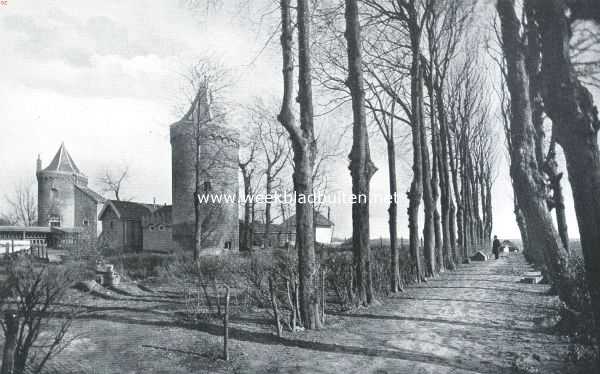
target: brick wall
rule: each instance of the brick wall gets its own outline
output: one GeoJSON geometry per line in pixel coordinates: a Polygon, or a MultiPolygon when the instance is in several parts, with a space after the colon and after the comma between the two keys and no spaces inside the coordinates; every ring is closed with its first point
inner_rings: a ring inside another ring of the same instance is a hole
{"type": "Polygon", "coordinates": [[[38,184],[38,226],[48,226],[50,216],[56,216],[60,217],[62,227],[74,227],[75,219],[74,213],[75,197],[75,189],[73,184],[75,180],[72,175],[62,173],[46,171],[42,171],[37,174],[38,184]]]}
{"type": "Polygon", "coordinates": [[[84,228],[84,232],[88,239],[95,239],[97,236],[97,203],[91,197],[75,187],[74,196],[74,216],[75,226],[84,228]]]}
{"type": "Polygon", "coordinates": [[[153,226],[149,227],[143,227],[143,251],[149,251],[172,252],[176,248],[176,244],[172,241],[172,232],[170,227],[162,226],[153,226]]]}
{"type": "Polygon", "coordinates": [[[102,244],[107,246],[111,249],[123,249],[124,245],[124,230],[123,223],[117,216],[112,209],[113,208],[108,208],[105,212],[102,218],[102,233],[99,239],[102,244]]]}

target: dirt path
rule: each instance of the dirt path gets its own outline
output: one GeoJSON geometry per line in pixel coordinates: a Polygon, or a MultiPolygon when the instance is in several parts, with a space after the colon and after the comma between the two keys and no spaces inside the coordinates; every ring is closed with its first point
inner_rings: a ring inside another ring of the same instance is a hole
{"type": "Polygon", "coordinates": [[[551,334],[539,324],[542,320],[556,316],[558,299],[547,295],[548,286],[519,283],[520,277],[529,267],[520,254],[512,257],[460,266],[456,271],[447,273],[422,285],[408,288],[398,297],[386,299],[382,305],[338,316],[335,327],[326,333],[306,334],[320,336],[313,350],[289,350],[268,364],[273,372],[298,373],[310,372],[329,373],[494,373],[514,372],[512,366],[515,361],[528,355],[539,355],[539,363],[535,360],[536,366],[544,373],[556,372],[561,373],[568,372],[563,359],[568,347],[566,339],[551,334]]]}
{"type": "Polygon", "coordinates": [[[193,372],[288,373],[519,373],[513,369],[514,363],[528,356],[543,373],[571,373],[575,370],[566,364],[564,358],[568,351],[568,340],[550,333],[540,322],[550,319],[558,313],[558,299],[546,294],[548,286],[519,283],[520,276],[529,268],[520,254],[512,257],[459,266],[457,270],[446,273],[421,285],[408,288],[396,297],[387,298],[379,305],[349,313],[328,316],[327,329],[293,334],[286,331],[281,339],[274,336],[272,324],[259,315],[233,319],[231,331],[233,363],[224,365],[220,360],[214,360],[220,353],[222,327],[217,323],[201,323],[194,326],[184,326],[169,316],[174,304],[166,298],[160,303],[158,294],[144,294],[144,300],[132,298],[127,307],[119,307],[119,301],[99,300],[99,305],[114,304],[114,308],[98,309],[96,314],[88,320],[76,321],[77,329],[88,329],[86,336],[56,358],[55,363],[63,368],[77,366],[81,371],[99,373],[189,373],[193,372]]]}

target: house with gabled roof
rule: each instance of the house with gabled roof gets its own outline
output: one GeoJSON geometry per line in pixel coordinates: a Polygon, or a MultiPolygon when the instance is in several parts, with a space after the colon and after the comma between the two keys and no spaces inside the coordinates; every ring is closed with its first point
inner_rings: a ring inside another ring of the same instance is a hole
{"type": "Polygon", "coordinates": [[[151,214],[155,208],[151,204],[147,204],[129,201],[111,200],[107,200],[99,213],[98,218],[102,223],[102,233],[100,239],[102,243],[112,249],[116,249],[125,251],[140,252],[143,248],[142,217],[151,214]]]}
{"type": "Polygon", "coordinates": [[[172,206],[141,203],[129,201],[107,200],[99,214],[99,219],[102,223],[103,230],[100,238],[101,244],[111,249],[126,252],[152,251],[157,252],[172,252],[177,246],[172,237],[172,206]]]}
{"type": "MultiPolygon", "coordinates": [[[[293,215],[279,224],[272,223],[269,228],[269,234],[265,236],[266,226],[263,222],[254,222],[251,227],[253,231],[252,246],[265,247],[283,247],[289,245],[294,244],[296,240],[296,216],[293,215]]],[[[315,228],[315,242],[322,244],[331,244],[335,225],[331,220],[319,212],[315,212],[314,224],[315,228]]],[[[244,238],[243,231],[245,228],[243,221],[240,221],[240,238],[244,238]]],[[[327,216],[330,216],[328,212],[327,216]]]]}
{"type": "MultiPolygon", "coordinates": [[[[329,210],[326,218],[322,213],[316,211],[313,223],[315,228],[315,242],[323,244],[331,244],[332,239],[335,225],[330,219],[330,215],[329,210]]],[[[293,234],[293,242],[295,242],[296,223],[296,219],[295,215],[293,215],[283,222],[280,226],[288,233],[289,233],[290,238],[293,234]]]]}

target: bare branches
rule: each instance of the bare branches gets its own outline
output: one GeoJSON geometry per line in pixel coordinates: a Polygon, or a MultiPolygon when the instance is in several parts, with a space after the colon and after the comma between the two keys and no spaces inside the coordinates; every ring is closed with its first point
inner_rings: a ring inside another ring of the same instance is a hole
{"type": "Polygon", "coordinates": [[[103,175],[99,179],[98,177],[98,182],[101,186],[101,190],[102,192],[114,194],[117,201],[121,201],[121,196],[120,194],[122,187],[129,177],[129,166],[126,165],[119,169],[106,169],[103,175]]]}
{"type": "Polygon", "coordinates": [[[14,186],[13,194],[9,195],[5,195],[5,200],[9,208],[9,210],[3,214],[2,218],[11,224],[27,226],[32,226],[37,224],[37,195],[34,189],[33,183],[22,181],[14,186]]]}
{"type": "Polygon", "coordinates": [[[7,268],[8,274],[1,291],[5,298],[4,305],[0,304],[0,308],[9,318],[2,322],[2,327],[5,331],[10,328],[15,328],[13,359],[13,369],[16,374],[30,370],[36,373],[41,372],[48,360],[64,349],[73,340],[65,338],[73,320],[79,312],[78,304],[67,304],[63,302],[69,289],[77,279],[80,270],[74,267],[41,265],[32,263],[28,257],[24,257],[10,264],[7,268]],[[6,323],[13,325],[9,327],[6,323]]]}

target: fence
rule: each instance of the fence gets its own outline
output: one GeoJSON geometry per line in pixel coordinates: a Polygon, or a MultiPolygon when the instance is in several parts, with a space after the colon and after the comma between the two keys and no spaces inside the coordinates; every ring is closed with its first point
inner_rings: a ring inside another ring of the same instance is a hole
{"type": "Polygon", "coordinates": [[[5,259],[12,258],[16,257],[20,255],[27,255],[31,256],[48,261],[49,258],[47,245],[43,242],[34,242],[27,240],[0,240],[0,256],[5,259]]]}

